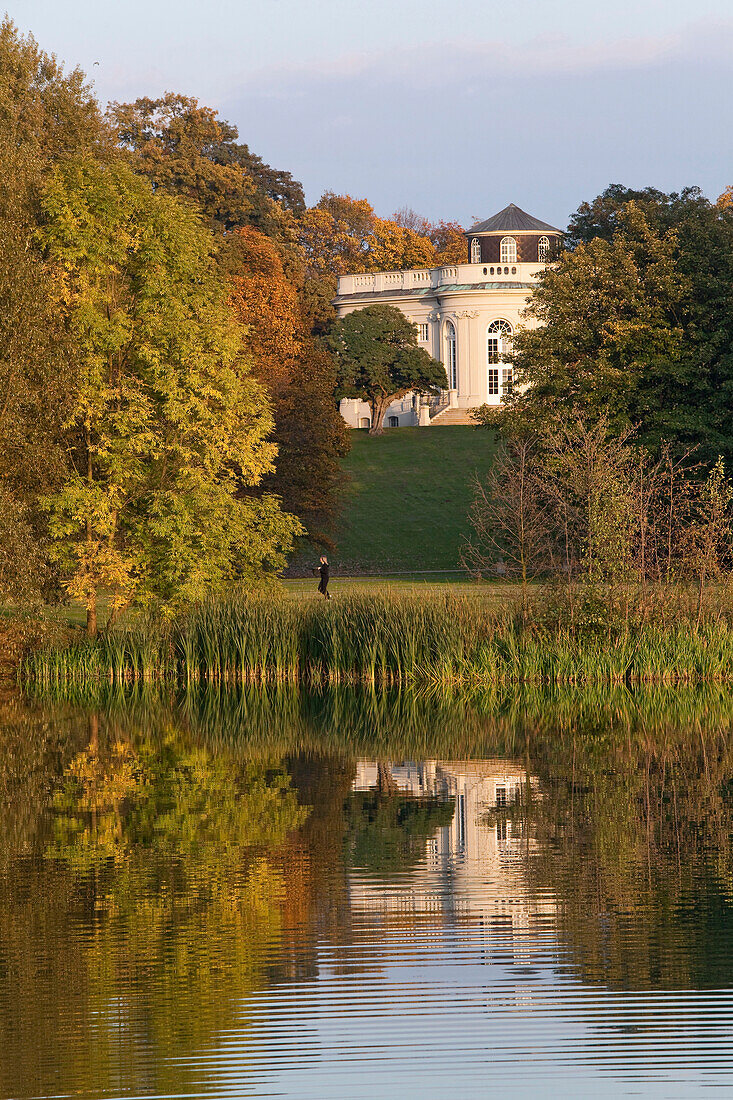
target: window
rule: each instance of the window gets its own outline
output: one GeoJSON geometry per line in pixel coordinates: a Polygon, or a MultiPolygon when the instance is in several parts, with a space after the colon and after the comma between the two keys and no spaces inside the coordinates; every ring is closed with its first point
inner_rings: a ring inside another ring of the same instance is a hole
{"type": "Polygon", "coordinates": [[[481,263],[481,244],[479,238],[473,238],[471,242],[470,253],[471,263],[481,263]]]}
{"type": "Polygon", "coordinates": [[[511,339],[513,332],[511,324],[503,319],[492,321],[487,330],[487,355],[489,364],[496,364],[504,362],[511,349],[511,339]]]}
{"type": "Polygon", "coordinates": [[[389,416],[388,421],[388,427],[395,428],[399,426],[399,416],[389,416]]]}
{"type": "Polygon", "coordinates": [[[507,792],[506,787],[500,787],[498,785],[495,789],[496,797],[496,807],[507,807],[507,792]]]}
{"type": "Polygon", "coordinates": [[[448,321],[445,328],[445,363],[450,389],[457,389],[457,344],[455,327],[452,322],[448,321]]]}
{"type": "Polygon", "coordinates": [[[421,342],[428,342],[430,338],[430,327],[429,323],[417,323],[418,339],[421,342]]]}
{"type": "Polygon", "coordinates": [[[488,394],[491,396],[495,395],[498,396],[499,392],[499,371],[497,367],[490,367],[488,369],[488,394]]]}
{"type": "Polygon", "coordinates": [[[549,260],[550,248],[550,239],[546,236],[541,236],[538,242],[538,261],[541,263],[545,263],[549,260]]]}
{"type": "Polygon", "coordinates": [[[502,397],[510,396],[512,392],[513,380],[513,372],[512,368],[502,368],[502,397]]]}
{"type": "Polygon", "coordinates": [[[500,262],[503,264],[517,263],[517,251],[516,240],[512,237],[506,237],[501,240],[500,247],[500,262]]]}

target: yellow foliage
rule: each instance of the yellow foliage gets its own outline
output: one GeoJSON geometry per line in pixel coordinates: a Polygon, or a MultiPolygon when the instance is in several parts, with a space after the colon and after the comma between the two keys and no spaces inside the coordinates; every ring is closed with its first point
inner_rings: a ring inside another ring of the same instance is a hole
{"type": "Polygon", "coordinates": [[[733,205],[733,185],[728,185],[722,194],[717,198],[717,205],[722,209],[730,209],[733,205]]]}

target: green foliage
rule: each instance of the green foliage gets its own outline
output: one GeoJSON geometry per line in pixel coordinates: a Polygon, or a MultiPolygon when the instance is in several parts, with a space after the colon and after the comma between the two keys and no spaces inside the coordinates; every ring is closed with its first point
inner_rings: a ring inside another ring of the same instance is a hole
{"type": "Polygon", "coordinates": [[[45,264],[34,239],[42,187],[57,162],[83,152],[104,159],[111,150],[111,139],[80,70],[65,74],[55,59],[42,52],[31,36],[23,36],[6,16],[0,23],[0,431],[3,441],[0,469],[3,521],[2,592],[16,599],[37,598],[42,587],[48,592],[53,580],[46,556],[47,524],[38,504],[38,495],[57,487],[67,464],[59,427],[67,414],[74,383],[70,343],[56,307],[57,287],[54,270],[45,264]]]}
{"type": "Polygon", "coordinates": [[[693,188],[669,196],[650,188],[634,192],[615,184],[591,203],[584,203],[571,221],[568,243],[572,249],[543,274],[529,304],[528,315],[543,323],[544,328],[520,333],[515,340],[517,380],[532,386],[525,394],[518,389],[513,409],[509,409],[508,424],[542,421],[545,414],[579,407],[586,418],[608,413],[618,428],[634,424],[639,442],[659,452],[665,440],[677,456],[693,447],[704,463],[713,463],[720,453],[727,460],[733,457],[730,408],[733,385],[733,208],[723,203],[712,204],[693,188]]]}
{"type": "Polygon", "coordinates": [[[243,594],[225,601],[205,603],[163,630],[150,624],[66,648],[47,648],[32,654],[24,665],[24,677],[43,691],[96,693],[103,684],[125,685],[131,683],[193,684],[274,683],[465,686],[559,683],[733,682],[733,608],[728,591],[715,589],[698,618],[694,594],[680,588],[655,601],[642,591],[594,585],[565,586],[535,593],[523,615],[518,605],[493,614],[482,600],[454,595],[422,597],[373,594],[304,602],[243,594]]]}
{"type": "Polygon", "coordinates": [[[396,306],[375,305],[351,312],[335,324],[329,341],[336,357],[338,383],[341,396],[360,398],[368,403],[372,412],[371,434],[381,434],[385,412],[391,402],[409,392],[434,393],[448,385],[444,366],[417,345],[416,328],[396,306]]]}
{"type": "Polygon", "coordinates": [[[387,793],[371,790],[351,792],[345,807],[347,833],[345,838],[347,859],[350,864],[373,873],[407,873],[423,858],[426,842],[439,828],[449,826],[455,813],[453,800],[440,800],[433,798],[416,798],[395,792],[387,793]]]}
{"type": "Polygon", "coordinates": [[[274,170],[242,144],[237,143],[237,128],[218,118],[215,110],[198,104],[194,98],[169,93],[160,99],[141,98],[132,103],[111,105],[109,116],[123,148],[129,151],[131,163],[158,187],[194,203],[217,228],[226,230],[250,224],[276,236],[285,211],[301,213],[305,206],[302,188],[288,172],[274,170]]]}
{"type": "Polygon", "coordinates": [[[64,430],[72,467],[61,488],[44,499],[68,592],[86,601],[93,633],[97,591],[101,586],[111,591],[113,612],[134,599],[172,601],[198,598],[238,575],[250,579],[281,567],[298,524],[281,513],[275,499],[242,497],[241,489],[257,485],[271,466],[274,450],[265,440],[273,424],[262,393],[238,355],[239,334],[226,309],[223,286],[216,277],[209,237],[193,214],[165,194],[153,194],[148,183],[117,162],[105,168],[91,161],[76,161],[56,170],[44,191],[41,239],[47,258],[60,272],[59,298],[77,357],[78,384],[64,430]]]}
{"type": "Polygon", "coordinates": [[[515,389],[514,407],[533,424],[574,408],[591,419],[606,415],[620,430],[632,424],[657,363],[680,364],[684,337],[677,316],[688,287],[676,268],[677,236],[671,231],[661,235],[651,225],[633,203],[625,208],[617,232],[610,242],[597,238],[579,246],[542,272],[526,313],[540,326],[519,330],[514,341],[515,389]]]}
{"type": "Polygon", "coordinates": [[[264,486],[279,497],[285,510],[297,516],[303,525],[311,541],[331,547],[340,504],[339,493],[345,479],[341,461],[350,448],[349,432],[334,400],[336,381],[334,360],[323,342],[315,338],[305,338],[300,348],[287,384],[275,406],[275,429],[273,437],[278,449],[274,473],[265,477],[264,486]]]}

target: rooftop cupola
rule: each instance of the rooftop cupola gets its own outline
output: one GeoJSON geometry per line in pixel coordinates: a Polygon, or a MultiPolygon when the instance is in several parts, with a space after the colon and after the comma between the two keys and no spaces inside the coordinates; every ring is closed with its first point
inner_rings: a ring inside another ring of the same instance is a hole
{"type": "Polygon", "coordinates": [[[478,223],[466,232],[470,263],[514,264],[519,263],[546,263],[556,254],[562,235],[562,231],[532,216],[514,204],[510,204],[489,219],[478,223]]]}

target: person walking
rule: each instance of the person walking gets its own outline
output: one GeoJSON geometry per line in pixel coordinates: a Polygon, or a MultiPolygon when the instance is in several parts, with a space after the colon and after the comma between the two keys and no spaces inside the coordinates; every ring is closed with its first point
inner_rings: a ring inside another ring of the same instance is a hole
{"type": "Polygon", "coordinates": [[[318,570],[320,577],[318,588],[318,592],[322,594],[326,600],[329,600],[331,597],[327,590],[330,576],[329,566],[326,555],[322,555],[320,559],[320,564],[318,570]]]}

